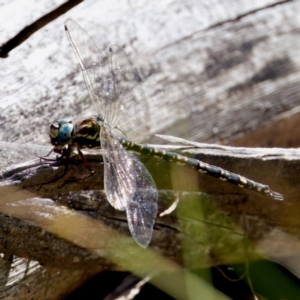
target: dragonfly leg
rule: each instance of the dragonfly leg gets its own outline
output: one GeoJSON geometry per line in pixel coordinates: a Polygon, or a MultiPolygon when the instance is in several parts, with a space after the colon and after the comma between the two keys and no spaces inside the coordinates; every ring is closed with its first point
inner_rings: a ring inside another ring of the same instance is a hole
{"type": "Polygon", "coordinates": [[[47,155],[43,156],[36,156],[39,158],[42,165],[48,164],[52,166],[59,166],[66,162],[64,162],[64,157],[66,157],[67,153],[67,149],[63,149],[61,154],[56,156],[56,158],[48,158],[48,156],[53,152],[53,148],[47,155]],[[46,162],[52,162],[51,164],[46,162]]]}
{"type": "Polygon", "coordinates": [[[94,170],[92,168],[90,164],[85,157],[82,152],[78,147],[77,149],[78,153],[83,161],[86,167],[89,171],[89,173],[82,176],[81,179],[84,179],[94,174],[94,170]]]}

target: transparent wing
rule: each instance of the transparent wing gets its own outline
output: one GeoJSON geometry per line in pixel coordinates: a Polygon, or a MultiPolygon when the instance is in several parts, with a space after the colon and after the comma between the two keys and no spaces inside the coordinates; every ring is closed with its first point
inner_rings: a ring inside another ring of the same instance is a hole
{"type": "Polygon", "coordinates": [[[104,184],[107,197],[112,206],[122,210],[126,209],[127,217],[130,231],[133,237],[140,246],[147,247],[151,239],[154,224],[157,213],[157,202],[158,196],[155,184],[151,176],[145,167],[134,154],[127,152],[117,139],[108,134],[107,130],[104,126],[101,130],[101,143],[102,147],[105,151],[103,156],[105,165],[104,172],[104,184]]]}
{"type": "Polygon", "coordinates": [[[137,72],[133,67],[126,54],[122,48],[116,45],[111,46],[107,54],[103,54],[92,39],[75,21],[69,19],[65,21],[65,29],[78,60],[90,95],[98,114],[100,114],[111,124],[112,128],[117,127],[123,131],[129,139],[136,136],[136,131],[141,132],[147,128],[148,106],[140,82],[140,78],[137,72]]]}
{"type": "Polygon", "coordinates": [[[141,80],[137,72],[129,60],[124,50],[117,45],[111,45],[109,49],[111,66],[111,72],[113,77],[116,99],[112,104],[111,109],[108,116],[108,120],[110,120],[114,126],[117,126],[125,132],[127,137],[137,139],[137,132],[142,132],[147,129],[148,119],[148,103],[146,100],[141,84],[141,80]]]}

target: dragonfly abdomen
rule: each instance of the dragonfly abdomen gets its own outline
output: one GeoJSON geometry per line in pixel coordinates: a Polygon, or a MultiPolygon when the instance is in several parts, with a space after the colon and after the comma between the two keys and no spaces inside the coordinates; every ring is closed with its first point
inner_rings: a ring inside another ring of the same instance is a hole
{"type": "Polygon", "coordinates": [[[170,152],[152,147],[147,145],[141,145],[133,143],[125,139],[121,139],[120,141],[124,147],[128,150],[136,151],[143,154],[150,155],[158,159],[162,159],[168,161],[173,161],[178,164],[184,166],[197,170],[201,173],[220,179],[222,181],[230,183],[239,186],[240,188],[244,188],[256,191],[266,196],[271,197],[277,200],[281,200],[284,198],[281,194],[274,192],[270,189],[268,185],[261,184],[235,173],[230,172],[219,167],[205,163],[199,160],[191,158],[172,152],[170,152]]]}
{"type": "Polygon", "coordinates": [[[264,185],[256,182],[250,179],[244,177],[238,174],[230,172],[219,167],[207,164],[200,161],[199,160],[198,171],[201,173],[206,173],[211,176],[218,178],[222,181],[230,183],[238,186],[241,188],[245,188],[254,190],[264,195],[268,196],[273,197],[273,193],[270,189],[268,185],[264,185]]]}

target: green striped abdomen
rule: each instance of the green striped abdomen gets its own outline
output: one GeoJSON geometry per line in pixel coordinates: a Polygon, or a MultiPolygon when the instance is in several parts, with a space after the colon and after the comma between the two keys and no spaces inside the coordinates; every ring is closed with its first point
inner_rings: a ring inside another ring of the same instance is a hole
{"type": "Polygon", "coordinates": [[[235,173],[230,172],[219,167],[208,164],[196,159],[189,158],[185,156],[180,155],[173,152],[169,152],[145,145],[135,144],[125,139],[120,139],[120,141],[124,147],[128,150],[135,151],[142,154],[150,155],[158,159],[162,159],[168,161],[172,161],[180,165],[186,166],[190,168],[194,169],[202,173],[219,179],[222,181],[230,183],[239,186],[240,188],[244,188],[256,191],[266,196],[271,197],[277,200],[283,200],[283,196],[281,194],[274,192],[270,189],[268,185],[264,185],[262,184],[246,178],[235,173]]]}

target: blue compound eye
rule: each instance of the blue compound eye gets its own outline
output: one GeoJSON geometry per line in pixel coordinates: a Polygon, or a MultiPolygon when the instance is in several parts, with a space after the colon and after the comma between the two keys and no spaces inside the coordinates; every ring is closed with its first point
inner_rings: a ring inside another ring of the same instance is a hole
{"type": "Polygon", "coordinates": [[[59,151],[63,148],[62,147],[71,142],[73,131],[74,126],[72,124],[72,119],[68,117],[64,117],[64,118],[59,119],[52,123],[50,127],[49,133],[51,144],[55,146],[55,150],[53,151],[59,151]]]}
{"type": "Polygon", "coordinates": [[[69,123],[65,123],[60,126],[59,131],[57,137],[57,141],[58,139],[59,144],[64,145],[66,144],[71,140],[73,128],[73,125],[69,123]]]}

